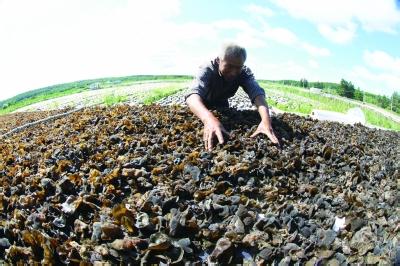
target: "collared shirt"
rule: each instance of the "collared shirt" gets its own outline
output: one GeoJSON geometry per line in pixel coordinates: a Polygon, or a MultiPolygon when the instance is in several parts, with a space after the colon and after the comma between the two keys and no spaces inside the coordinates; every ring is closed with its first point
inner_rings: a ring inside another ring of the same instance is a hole
{"type": "Polygon", "coordinates": [[[198,94],[202,99],[206,106],[227,107],[228,105],[228,98],[234,96],[240,85],[248,95],[253,104],[256,96],[261,95],[265,96],[265,92],[259,85],[255,79],[253,74],[248,66],[243,66],[243,69],[236,79],[229,81],[225,80],[219,73],[219,64],[215,58],[211,62],[200,67],[200,71],[194,79],[189,87],[189,92],[186,94],[185,99],[192,94],[198,94]]]}

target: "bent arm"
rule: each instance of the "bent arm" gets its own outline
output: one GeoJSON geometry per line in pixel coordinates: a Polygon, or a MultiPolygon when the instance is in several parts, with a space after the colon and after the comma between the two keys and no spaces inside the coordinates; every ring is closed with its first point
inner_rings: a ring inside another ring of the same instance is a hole
{"type": "Polygon", "coordinates": [[[261,121],[257,129],[252,135],[252,138],[260,133],[266,134],[270,140],[274,143],[279,145],[280,147],[280,143],[278,139],[273,130],[270,116],[269,115],[269,109],[267,104],[265,100],[265,96],[263,95],[258,95],[257,97],[256,95],[254,102],[257,107],[259,113],[261,117],[261,121]]]}
{"type": "Polygon", "coordinates": [[[207,108],[204,104],[199,94],[191,94],[186,100],[186,102],[192,112],[204,123],[205,123],[210,119],[216,119],[214,115],[207,108]]]}
{"type": "Polygon", "coordinates": [[[219,121],[206,107],[203,102],[201,98],[198,94],[191,94],[186,100],[187,103],[191,111],[202,121],[204,125],[203,138],[204,144],[206,149],[210,151],[214,145],[214,137],[217,137],[219,143],[222,144],[224,143],[223,133],[229,135],[229,134],[222,125],[219,121]]]}
{"type": "Polygon", "coordinates": [[[259,95],[255,97],[254,102],[254,103],[256,106],[261,118],[261,122],[266,124],[270,126],[271,128],[271,119],[269,113],[269,109],[266,101],[265,100],[265,96],[263,95],[259,95]]]}

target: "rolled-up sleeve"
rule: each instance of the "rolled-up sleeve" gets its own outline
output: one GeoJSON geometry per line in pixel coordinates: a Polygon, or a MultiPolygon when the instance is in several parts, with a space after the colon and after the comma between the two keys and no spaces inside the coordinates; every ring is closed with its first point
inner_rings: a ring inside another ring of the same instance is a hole
{"type": "Polygon", "coordinates": [[[198,73],[189,86],[189,89],[185,96],[185,101],[189,96],[193,94],[198,94],[204,101],[206,98],[206,96],[210,87],[210,82],[211,74],[212,70],[208,67],[201,66],[199,71],[198,73]]]}
{"type": "Polygon", "coordinates": [[[243,89],[248,95],[252,103],[254,103],[255,98],[260,95],[263,95],[265,98],[265,92],[263,88],[261,88],[257,81],[255,79],[254,75],[251,70],[247,67],[246,66],[241,74],[241,76],[240,85],[243,89]]]}

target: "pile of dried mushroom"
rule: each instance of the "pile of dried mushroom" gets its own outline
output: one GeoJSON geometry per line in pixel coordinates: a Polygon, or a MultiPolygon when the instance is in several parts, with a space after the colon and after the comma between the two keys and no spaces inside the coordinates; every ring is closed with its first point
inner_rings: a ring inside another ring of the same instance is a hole
{"type": "Polygon", "coordinates": [[[215,113],[231,133],[230,139],[210,152],[203,151],[201,124],[186,108],[176,106],[166,107],[153,105],[141,107],[119,106],[111,108],[99,107],[85,109],[62,118],[32,127],[0,140],[0,258],[9,263],[25,262],[51,263],[55,264],[104,263],[114,264],[208,262],[233,263],[278,263],[303,264],[330,263],[334,266],[349,263],[388,264],[400,259],[399,249],[400,215],[399,205],[400,155],[400,133],[319,121],[288,114],[279,115],[273,119],[273,125],[282,142],[282,148],[275,147],[266,137],[249,138],[259,122],[259,115],[253,111],[223,110],[215,113]]]}

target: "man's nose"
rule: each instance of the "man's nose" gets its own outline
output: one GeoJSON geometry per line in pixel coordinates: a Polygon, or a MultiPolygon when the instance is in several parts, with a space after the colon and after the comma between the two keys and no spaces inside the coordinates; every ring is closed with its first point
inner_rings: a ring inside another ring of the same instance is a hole
{"type": "Polygon", "coordinates": [[[233,75],[231,76],[236,76],[240,74],[240,71],[236,69],[234,69],[235,70],[232,70],[231,74],[233,75]]]}

